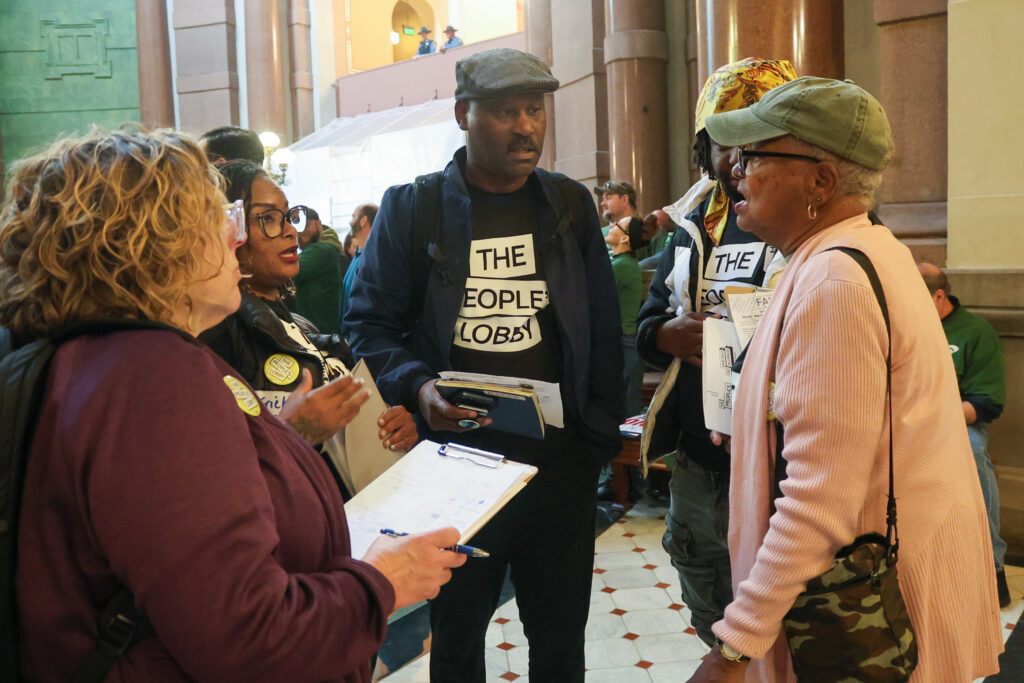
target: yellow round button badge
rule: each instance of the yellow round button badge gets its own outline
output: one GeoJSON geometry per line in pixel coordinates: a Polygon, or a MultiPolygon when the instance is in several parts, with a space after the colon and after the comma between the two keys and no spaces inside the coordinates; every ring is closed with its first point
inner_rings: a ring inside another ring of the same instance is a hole
{"type": "Polygon", "coordinates": [[[298,378],[300,371],[300,367],[298,361],[292,356],[285,354],[273,354],[266,361],[264,367],[264,372],[267,379],[275,384],[283,386],[293,383],[298,378]]]}
{"type": "Polygon", "coordinates": [[[227,375],[222,379],[231,391],[240,409],[247,414],[254,417],[259,415],[261,409],[259,400],[245,384],[231,375],[227,375]]]}

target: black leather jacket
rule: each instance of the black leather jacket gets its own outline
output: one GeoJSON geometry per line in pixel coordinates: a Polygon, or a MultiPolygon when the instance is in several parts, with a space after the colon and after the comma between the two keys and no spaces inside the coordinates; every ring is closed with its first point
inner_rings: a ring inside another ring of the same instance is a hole
{"type": "Polygon", "coordinates": [[[315,387],[323,385],[327,379],[324,372],[325,357],[334,357],[351,369],[353,362],[352,354],[347,344],[338,334],[321,334],[311,322],[299,315],[289,313],[281,306],[281,313],[289,317],[323,355],[313,353],[288,335],[284,321],[269,303],[258,297],[243,292],[240,308],[219,324],[200,335],[200,339],[234,368],[258,391],[273,391],[290,392],[297,387],[301,378],[301,369],[310,369],[315,387]],[[268,373],[266,367],[268,359],[279,354],[290,356],[298,362],[300,373],[296,380],[283,384],[272,379],[273,373],[268,373]]]}

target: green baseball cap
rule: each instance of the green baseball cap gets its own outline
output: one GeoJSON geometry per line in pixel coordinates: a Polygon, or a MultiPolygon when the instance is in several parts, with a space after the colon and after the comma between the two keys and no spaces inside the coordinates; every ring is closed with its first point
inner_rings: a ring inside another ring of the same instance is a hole
{"type": "Polygon", "coordinates": [[[767,92],[759,101],[744,109],[711,115],[706,118],[706,128],[711,138],[721,145],[732,147],[763,141],[788,134],[833,153],[842,158],[875,170],[884,170],[893,149],[891,130],[887,117],[880,103],[870,94],[850,81],[805,76],[783,84],[767,92]]]}

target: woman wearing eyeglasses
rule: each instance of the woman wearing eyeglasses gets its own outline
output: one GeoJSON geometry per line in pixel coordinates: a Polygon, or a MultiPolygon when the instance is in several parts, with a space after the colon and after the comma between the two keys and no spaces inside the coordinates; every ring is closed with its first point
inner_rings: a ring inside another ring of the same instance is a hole
{"type": "Polygon", "coordinates": [[[806,76],[775,87],[749,108],[708,116],[706,130],[719,145],[734,147],[732,172],[743,200],[735,204],[739,225],[782,251],[789,263],[747,349],[733,405],[729,502],[729,540],[734,598],[712,629],[719,642],[692,677],[692,682],[874,681],[965,682],[996,673],[1002,644],[992,549],[985,510],[947,340],[909,249],[867,215],[894,149],[888,118],[878,100],[851,82],[806,76]]]}
{"type": "MultiPolygon", "coordinates": [[[[434,595],[465,556],[440,550],[458,540],[457,529],[376,541],[362,559],[351,558],[343,502],[320,456],[291,429],[262,407],[240,375],[195,338],[238,307],[240,274],[234,251],[246,233],[232,206],[226,218],[219,178],[196,143],[179,132],[115,132],[64,140],[39,155],[22,160],[11,173],[8,196],[0,211],[0,320],[22,346],[88,322],[90,331],[60,344],[50,364],[25,471],[18,521],[15,583],[18,647],[5,637],[0,658],[0,679],[41,681],[102,680],[103,668],[81,669],[90,652],[104,654],[110,681],[371,681],[369,659],[383,641],[390,611],[434,595]],[[122,653],[115,646],[132,621],[152,627],[122,653]],[[100,639],[97,622],[118,624],[100,639]],[[124,596],[124,604],[107,613],[114,596],[124,596]]],[[[17,395],[10,381],[31,346],[0,366],[4,405],[17,395]]]]}
{"type": "MultiPolygon", "coordinates": [[[[340,432],[356,415],[369,394],[347,373],[353,361],[351,352],[341,336],[322,334],[307,320],[289,311],[283,300],[292,279],[299,273],[298,235],[305,222],[305,206],[290,207],[283,191],[258,165],[245,161],[232,161],[218,168],[227,181],[226,196],[243,202],[248,240],[236,251],[243,274],[241,304],[236,312],[201,337],[206,343],[249,381],[267,408],[293,426],[312,445],[321,445],[337,476],[337,463],[342,462],[344,443],[340,432]]],[[[386,448],[396,451],[408,450],[419,439],[411,414],[402,406],[394,406],[378,417],[379,437],[386,448]]]]}

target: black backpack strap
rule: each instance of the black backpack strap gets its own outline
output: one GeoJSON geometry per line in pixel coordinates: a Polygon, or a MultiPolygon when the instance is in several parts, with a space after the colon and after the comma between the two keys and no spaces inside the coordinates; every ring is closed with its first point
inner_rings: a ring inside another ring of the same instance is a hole
{"type": "Polygon", "coordinates": [[[416,324],[422,316],[423,306],[432,266],[436,267],[443,283],[447,284],[451,279],[446,257],[440,247],[440,239],[443,215],[442,202],[443,171],[417,177],[413,185],[412,227],[410,245],[410,252],[412,264],[412,280],[415,298],[412,309],[412,324],[416,324]]]}
{"type": "Polygon", "coordinates": [[[97,617],[97,626],[98,630],[95,647],[80,664],[71,683],[102,683],[118,658],[134,644],[153,633],[152,626],[142,611],[135,606],[133,594],[123,586],[108,602],[97,617]]]}
{"type": "Polygon", "coordinates": [[[582,232],[586,225],[584,208],[581,195],[576,188],[576,182],[566,177],[558,177],[554,179],[554,184],[558,190],[570,219],[571,225],[578,244],[582,244],[582,232]]]}

